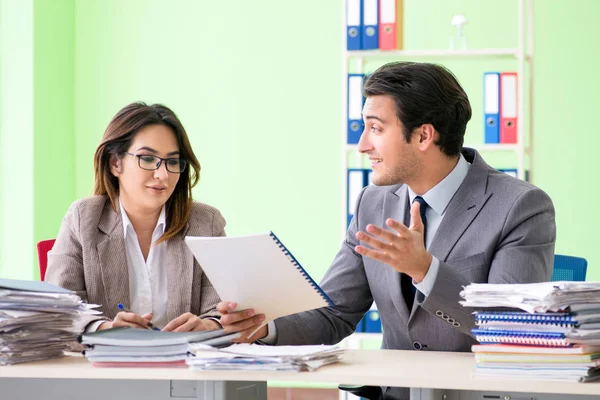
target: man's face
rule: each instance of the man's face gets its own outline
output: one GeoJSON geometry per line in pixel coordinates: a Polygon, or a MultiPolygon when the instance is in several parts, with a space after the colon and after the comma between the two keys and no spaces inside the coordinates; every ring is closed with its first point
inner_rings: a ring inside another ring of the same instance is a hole
{"type": "Polygon", "coordinates": [[[409,182],[417,177],[421,167],[421,161],[416,150],[416,139],[407,143],[403,134],[403,125],[397,116],[395,104],[392,98],[386,95],[368,97],[363,108],[363,119],[365,123],[365,127],[358,144],[359,152],[367,154],[371,162],[373,183],[377,185],[390,185],[409,182]]]}

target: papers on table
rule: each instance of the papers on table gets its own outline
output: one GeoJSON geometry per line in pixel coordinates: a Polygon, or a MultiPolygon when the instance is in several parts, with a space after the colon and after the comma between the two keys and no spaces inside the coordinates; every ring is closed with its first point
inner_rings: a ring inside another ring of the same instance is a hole
{"type": "Polygon", "coordinates": [[[586,382],[600,379],[600,282],[548,282],[532,284],[470,284],[461,293],[464,299],[460,304],[477,309],[474,313],[476,328],[472,329],[472,335],[482,344],[471,347],[475,354],[477,376],[503,376],[531,379],[586,382]]]}
{"type": "Polygon", "coordinates": [[[144,329],[126,328],[116,328],[82,335],[82,344],[89,346],[84,355],[95,366],[102,367],[171,366],[184,366],[186,361],[189,343],[202,343],[208,347],[215,346],[230,345],[232,340],[240,337],[239,333],[225,334],[223,330],[188,332],[167,332],[144,329]]]}
{"type": "Polygon", "coordinates": [[[518,308],[531,313],[535,312],[558,311],[567,307],[581,305],[594,309],[600,309],[600,282],[579,282],[561,281],[559,282],[549,282],[525,284],[470,284],[460,293],[464,300],[459,302],[464,306],[480,308],[487,307],[503,307],[518,308]]]}
{"type": "Polygon", "coordinates": [[[324,365],[338,362],[343,357],[343,350],[336,346],[321,345],[317,346],[265,346],[254,344],[237,344],[221,349],[216,349],[201,345],[190,344],[189,350],[191,354],[186,363],[193,369],[202,370],[243,370],[266,371],[312,371],[324,365]]]}
{"type": "Polygon", "coordinates": [[[44,282],[0,279],[0,365],[4,365],[53,358],[62,356],[64,351],[70,349],[77,339],[78,332],[74,326],[75,319],[81,314],[94,314],[99,312],[92,310],[97,306],[85,304],[78,296],[69,291],[44,282]]]}

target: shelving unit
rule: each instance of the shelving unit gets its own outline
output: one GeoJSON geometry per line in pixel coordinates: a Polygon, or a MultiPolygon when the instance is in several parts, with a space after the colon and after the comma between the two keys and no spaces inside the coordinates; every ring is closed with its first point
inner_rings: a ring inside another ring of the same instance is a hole
{"type": "MultiPolygon", "coordinates": [[[[517,0],[518,43],[516,48],[493,48],[454,50],[441,50],[355,51],[347,51],[344,39],[344,52],[342,61],[343,77],[343,97],[342,166],[341,170],[343,207],[342,224],[340,231],[343,239],[347,230],[347,172],[348,168],[364,168],[368,158],[358,153],[356,144],[347,144],[348,92],[347,76],[349,72],[356,73],[373,72],[363,70],[367,60],[380,60],[384,62],[399,60],[413,60],[423,58],[434,58],[441,62],[445,60],[500,59],[515,59],[518,78],[517,99],[518,103],[517,116],[517,144],[471,144],[465,143],[465,147],[472,147],[483,153],[509,153],[516,154],[516,162],[517,176],[521,179],[525,179],[527,169],[529,181],[532,179],[532,152],[533,122],[532,108],[534,47],[533,34],[533,0],[517,0]],[[529,111],[527,127],[523,125],[526,106],[529,111]],[[525,161],[528,156],[528,169],[525,161]],[[527,97],[524,89],[528,87],[527,97]],[[527,6],[527,22],[525,18],[527,6]],[[351,63],[354,68],[350,71],[351,63]]],[[[382,339],[382,333],[355,333],[342,342],[348,348],[360,348],[364,339],[382,339]]],[[[479,117],[474,115],[469,125],[483,124],[483,114],[479,117]]]]}

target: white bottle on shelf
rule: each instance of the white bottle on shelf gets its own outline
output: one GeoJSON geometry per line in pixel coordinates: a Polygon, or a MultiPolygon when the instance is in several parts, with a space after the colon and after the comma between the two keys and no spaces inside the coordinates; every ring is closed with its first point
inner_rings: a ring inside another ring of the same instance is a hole
{"type": "Polygon", "coordinates": [[[452,17],[451,23],[456,29],[455,35],[450,39],[450,50],[466,50],[467,47],[466,38],[463,33],[463,27],[467,22],[466,18],[463,14],[459,14],[452,17]]]}

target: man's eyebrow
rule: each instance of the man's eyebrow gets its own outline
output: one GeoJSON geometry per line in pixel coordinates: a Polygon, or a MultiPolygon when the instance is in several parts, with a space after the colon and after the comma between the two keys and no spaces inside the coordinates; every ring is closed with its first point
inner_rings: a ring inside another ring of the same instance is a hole
{"type": "Polygon", "coordinates": [[[363,117],[367,120],[371,119],[378,120],[380,122],[385,124],[386,122],[382,119],[376,116],[367,115],[363,117]]]}
{"type": "MultiPolygon", "coordinates": [[[[146,146],[144,146],[138,149],[139,150],[145,150],[151,152],[155,154],[158,154],[158,150],[157,152],[156,150],[146,146]]],[[[168,152],[167,156],[179,155],[181,153],[178,151],[168,152]]]]}

